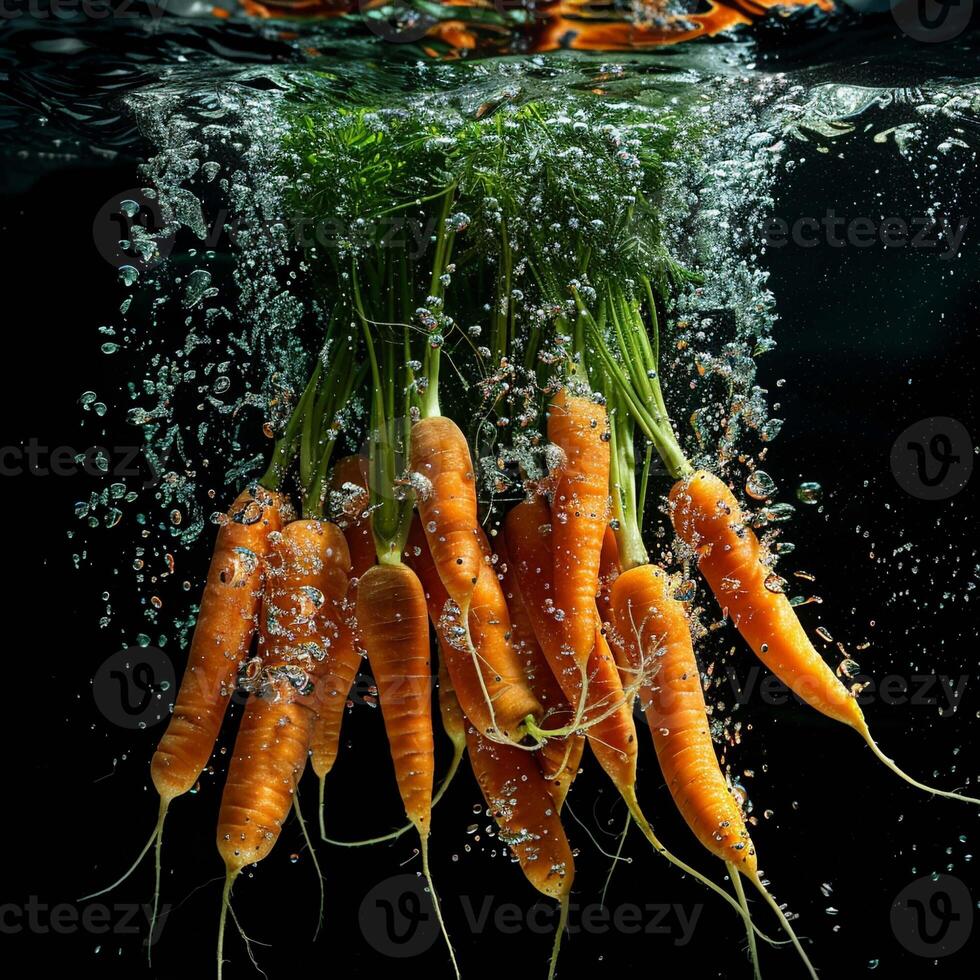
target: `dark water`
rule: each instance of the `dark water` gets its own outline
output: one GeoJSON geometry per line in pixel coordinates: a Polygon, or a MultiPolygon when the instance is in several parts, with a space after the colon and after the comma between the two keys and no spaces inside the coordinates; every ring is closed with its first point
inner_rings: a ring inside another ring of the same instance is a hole
{"type": "MultiPolygon", "coordinates": [[[[150,16],[109,22],[11,19],[1,38],[2,211],[8,290],[6,447],[110,447],[110,473],[54,475],[52,462],[9,476],[8,599],[7,804],[3,931],[39,969],[78,969],[105,976],[211,976],[221,867],[212,842],[221,771],[175,809],[168,829],[164,900],[172,904],[149,970],[141,947],[151,880],[147,867],[103,901],[109,912],[83,920],[79,896],[121,873],[148,835],[155,806],[146,767],[160,729],[125,730],[92,702],[91,677],[110,653],[145,636],[181,662],[180,631],[207,562],[207,534],[188,533],[213,508],[206,496],[235,462],[262,452],[261,442],[218,416],[194,459],[201,475],[178,491],[156,488],[144,454],[123,460],[141,432],[126,421],[127,385],[170,356],[188,332],[177,302],[194,271],[206,266],[222,303],[244,319],[215,327],[254,338],[234,393],[263,385],[273,365],[291,363],[280,341],[292,321],[257,288],[248,310],[237,307],[242,254],[261,255],[273,277],[289,267],[247,234],[202,243],[185,227],[173,236],[168,260],[126,289],[100,213],[147,185],[173,189],[172,123],[209,124],[242,137],[216,159],[223,166],[254,149],[244,205],[222,190],[199,196],[209,224],[223,205],[248,220],[257,206],[276,207],[261,166],[265,107],[279,100],[378,102],[444,98],[469,113],[516,87],[519,98],[564,91],[571,102],[610,74],[608,98],[688,100],[725,90],[730,101],[713,187],[698,187],[675,233],[717,257],[717,306],[742,313],[776,341],[755,365],[771,416],[785,420],[763,463],[787,502],[803,480],[822,484],[821,507],[798,506],[790,535],[801,588],[825,601],[802,610],[805,623],[843,641],[873,683],[867,712],[885,750],[925,780],[952,787],[979,773],[980,689],[976,671],[977,482],[938,502],[897,479],[889,456],[903,429],[927,419],[954,419],[977,439],[977,325],[980,308],[976,148],[980,131],[979,37],[968,33],[946,44],[915,44],[885,18],[771,18],[749,35],[633,57],[570,55],[422,66],[418,50],[384,43],[350,26],[280,24],[150,16]],[[853,221],[892,219],[926,230],[919,245],[868,245],[853,221]],[[822,223],[763,248],[760,227],[775,217],[791,228],[808,219],[843,219],[832,238],[822,223]],[[786,143],[763,175],[750,167],[759,132],[786,143]],[[168,547],[178,567],[174,578],[154,581],[152,565],[168,547]],[[116,481],[136,495],[78,510],[116,481]],[[186,516],[178,534],[166,522],[175,506],[186,516]],[[131,299],[128,333],[120,329],[120,303],[131,299]],[[146,615],[151,596],[163,598],[162,615],[146,615]],[[256,340],[254,319],[268,315],[268,331],[256,340]],[[106,355],[101,348],[123,337],[126,349],[106,355]]],[[[856,737],[769,691],[729,627],[699,651],[718,666],[715,700],[736,708],[744,737],[732,757],[759,823],[752,831],[775,892],[796,913],[823,976],[973,976],[975,956],[977,810],[920,796],[875,765],[856,737]],[[892,904],[908,886],[936,915],[923,923],[892,916],[892,904]]],[[[375,885],[416,869],[408,839],[367,851],[320,850],[327,883],[326,925],[313,945],[317,882],[293,822],[272,857],[236,887],[236,909],[260,965],[272,979],[311,971],[365,978],[415,968],[446,974],[438,942],[401,961],[384,956],[392,941],[361,917],[362,902],[375,885]]],[[[634,834],[606,897],[619,924],[599,914],[567,939],[560,975],[620,978],[626,970],[724,978],[750,976],[736,917],[654,857],[634,834]]],[[[507,922],[536,898],[489,835],[475,783],[463,774],[435,814],[433,867],[466,977],[544,974],[549,935],[507,922]]],[[[386,831],[400,814],[376,710],[359,704],[347,720],[341,761],[331,779],[328,827],[344,839],[386,831]]],[[[569,808],[611,853],[626,815],[592,765],[579,778],[569,808]]],[[[642,751],[641,793],[664,838],[686,859],[706,865],[660,783],[651,751],[642,751]]],[[[596,907],[610,862],[571,815],[565,823],[579,855],[576,899],[596,907]]],[[[763,952],[768,977],[802,975],[791,952],[763,952]]],[[[713,354],[740,329],[720,315],[704,346],[713,354]]],[[[231,935],[229,976],[252,970],[236,936],[231,935]]],[[[176,390],[174,419],[183,420],[190,388],[176,390]]],[[[302,302],[295,329],[309,329],[302,302]]],[[[671,408],[690,409],[678,389],[671,408]]]]}

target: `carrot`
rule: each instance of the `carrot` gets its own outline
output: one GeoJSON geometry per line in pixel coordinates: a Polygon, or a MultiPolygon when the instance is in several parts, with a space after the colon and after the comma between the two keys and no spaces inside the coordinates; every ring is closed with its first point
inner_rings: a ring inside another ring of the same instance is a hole
{"type": "Polygon", "coordinates": [[[717,476],[702,470],[674,484],[669,497],[672,521],[678,536],[695,550],[699,569],[726,614],[730,617],[756,655],[803,701],[830,718],[854,728],[884,765],[915,787],[936,795],[978,804],[980,800],[925,785],[903,771],[876,745],[858,702],[814,648],[787,597],[782,592],[770,590],[766,585],[770,573],[760,541],[748,524],[734,495],[717,476]]]}
{"type": "MultiPolygon", "coordinates": [[[[358,583],[357,620],[376,682],[399,789],[407,816],[419,832],[423,873],[428,881],[437,918],[445,936],[441,912],[429,871],[428,852],[434,769],[434,751],[431,709],[431,672],[427,609],[423,588],[416,574],[402,562],[394,563],[390,558],[368,570],[358,583]]],[[[459,973],[451,943],[446,935],[447,946],[457,977],[459,973]]]]}
{"type": "Polygon", "coordinates": [[[269,559],[262,612],[260,655],[243,684],[256,695],[250,698],[239,729],[223,793],[218,821],[217,846],[227,868],[218,941],[218,972],[221,976],[223,935],[232,886],[242,868],[265,858],[274,846],[294,798],[295,787],[306,763],[316,708],[315,688],[326,659],[326,650],[336,637],[342,602],[347,591],[351,560],[344,536],[334,524],[317,520],[300,520],[289,523],[277,537],[269,559]]]}
{"type": "Polygon", "coordinates": [[[561,451],[555,474],[552,508],[552,529],[554,560],[554,603],[560,617],[563,645],[571,651],[580,670],[584,669],[595,642],[593,615],[598,586],[601,547],[609,516],[609,475],[610,467],[607,418],[604,406],[592,398],[573,393],[565,386],[554,396],[549,405],[547,427],[549,441],[561,451]]]}
{"type": "Polygon", "coordinates": [[[317,713],[311,741],[311,760],[313,769],[319,781],[319,820],[321,836],[325,838],[324,815],[324,801],[326,777],[332,768],[337,756],[343,715],[350,690],[362,661],[354,614],[356,607],[357,581],[376,561],[375,546],[369,519],[363,516],[368,510],[367,474],[368,460],[362,456],[351,456],[339,460],[334,468],[330,486],[336,491],[347,493],[341,520],[351,560],[351,580],[337,640],[327,651],[324,674],[317,688],[317,713]],[[348,493],[352,488],[361,488],[362,493],[348,493]]]}
{"type": "MultiPolygon", "coordinates": [[[[625,691],[605,637],[598,625],[598,614],[593,603],[593,620],[595,631],[595,648],[588,664],[585,706],[582,727],[586,730],[590,748],[622,797],[636,823],[658,853],[722,897],[750,924],[747,914],[724,890],[675,856],[660,842],[640,808],[636,793],[636,769],[637,755],[636,732],[631,712],[632,694],[625,691]]],[[[517,582],[540,645],[569,702],[578,703],[582,689],[582,680],[548,610],[554,606],[550,596],[552,563],[548,507],[540,497],[518,505],[509,512],[505,522],[508,541],[514,558],[517,582]]]]}
{"type": "MultiPolygon", "coordinates": [[[[603,540],[600,559],[599,588],[596,601],[601,623],[605,627],[613,622],[612,599],[612,590],[617,577],[621,574],[620,555],[615,533],[611,527],[607,526],[603,540]]],[[[607,639],[625,683],[633,678],[632,669],[617,631],[606,632],[607,639]]]]}
{"type": "Polygon", "coordinates": [[[228,518],[219,531],[186,667],[170,723],[151,761],[151,775],[163,808],[193,787],[211,755],[241,660],[246,657],[255,631],[263,580],[262,560],[269,552],[270,535],[281,527],[282,495],[256,487],[244,491],[229,509],[228,518]]]}
{"type": "MultiPolygon", "coordinates": [[[[546,711],[545,719],[552,718],[557,722],[570,719],[574,714],[543,653],[535,635],[531,619],[520,592],[515,569],[507,547],[506,533],[502,531],[495,540],[499,561],[498,568],[510,612],[512,628],[511,641],[523,660],[524,672],[532,691],[546,711]]],[[[536,756],[543,774],[549,782],[556,806],[560,811],[572,783],[577,775],[585,745],[585,737],[579,733],[567,737],[547,739],[536,756]]]]}
{"type": "Polygon", "coordinates": [[[488,807],[499,828],[500,839],[517,859],[528,882],[542,894],[559,902],[560,914],[550,961],[549,980],[554,976],[562,936],[567,922],[570,893],[574,877],[574,860],[548,782],[528,754],[513,746],[493,742],[485,738],[471,725],[466,725],[467,750],[472,767],[488,807]]]}
{"type": "MultiPolygon", "coordinates": [[[[642,699],[661,769],[678,810],[702,846],[726,863],[734,883],[740,873],[755,885],[778,916],[812,976],[816,976],[799,940],[760,878],[755,849],[746,828],[741,807],[732,793],[719,766],[712,741],[698,666],[695,658],[688,621],[682,603],[672,597],[669,578],[657,565],[641,564],[622,573],[613,586],[611,598],[615,625],[622,638],[633,668],[644,680],[642,699]]],[[[748,931],[753,962],[757,961],[752,930],[748,931]]]]}
{"type": "Polygon", "coordinates": [[[155,844],[155,884],[150,936],[155,928],[161,880],[163,827],[171,801],[192,789],[211,756],[236,680],[236,672],[247,654],[255,632],[263,583],[263,559],[269,550],[271,535],[279,530],[289,501],[282,495],[256,484],[243,491],[231,506],[219,530],[198,615],[187,664],[170,721],[151,761],[151,776],[160,799],[158,819],[150,838],[126,873],[108,887],[81,899],[93,898],[112,890],[132,873],[155,844]]]}
{"type": "Polygon", "coordinates": [[[489,737],[520,738],[525,717],[541,717],[543,710],[524,675],[518,654],[510,641],[511,623],[501,585],[494,570],[485,558],[480,533],[474,532],[473,537],[482,555],[465,628],[461,610],[454,607],[440,576],[438,567],[419,521],[412,521],[406,550],[407,561],[422,581],[430,616],[439,636],[441,650],[458,699],[467,718],[489,737]],[[471,645],[463,634],[468,628],[471,645]]]}
{"type": "Polygon", "coordinates": [[[413,426],[411,438],[411,470],[420,477],[416,486],[417,507],[429,548],[444,587],[465,618],[484,561],[477,530],[479,524],[477,506],[475,472],[466,438],[457,425],[446,417],[440,415],[423,419],[413,426]]]}

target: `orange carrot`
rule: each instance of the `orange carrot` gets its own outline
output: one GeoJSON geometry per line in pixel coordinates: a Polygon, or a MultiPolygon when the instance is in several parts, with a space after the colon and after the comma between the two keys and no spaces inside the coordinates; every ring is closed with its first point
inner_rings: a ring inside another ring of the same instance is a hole
{"type": "Polygon", "coordinates": [[[317,686],[317,714],[311,741],[311,763],[319,781],[319,817],[321,837],[325,837],[324,816],[325,779],[337,758],[343,715],[352,684],[361,665],[360,642],[356,636],[355,612],[358,580],[376,561],[375,546],[369,518],[364,517],[369,505],[367,486],[368,459],[362,456],[352,456],[339,460],[335,466],[331,482],[332,489],[345,495],[344,515],[338,518],[343,528],[351,560],[351,580],[337,639],[328,650],[323,674],[317,686]],[[350,492],[359,487],[363,493],[350,492]]]}
{"type": "Polygon", "coordinates": [[[477,507],[475,472],[466,438],[457,425],[445,416],[434,416],[421,420],[413,426],[411,434],[411,470],[421,478],[416,487],[417,507],[432,557],[446,591],[465,616],[484,561],[477,530],[479,525],[477,507]]]}
{"type": "Polygon", "coordinates": [[[541,893],[559,902],[561,911],[550,962],[549,980],[554,976],[561,938],[567,922],[569,899],[574,877],[574,860],[548,783],[529,754],[515,747],[485,739],[472,725],[467,725],[466,732],[468,753],[473,770],[491,814],[498,824],[501,843],[507,845],[519,862],[528,881],[541,893]]]}
{"type": "Polygon", "coordinates": [[[160,799],[158,819],[151,837],[127,872],[111,886],[84,898],[93,898],[113,889],[134,871],[150,848],[155,845],[155,883],[150,935],[154,932],[160,891],[163,829],[170,802],[192,789],[210,758],[236,682],[236,673],[249,651],[256,629],[264,578],[263,560],[270,550],[271,535],[280,529],[284,515],[292,510],[285,496],[256,484],[243,491],[231,506],[218,532],[188,658],[171,719],[151,761],[151,777],[160,799]]]}
{"type": "Polygon", "coordinates": [[[442,653],[457,696],[465,714],[484,734],[495,732],[515,740],[521,738],[523,720],[529,716],[540,717],[543,710],[525,678],[518,655],[510,641],[511,625],[501,585],[494,570],[483,557],[482,542],[478,533],[474,533],[474,540],[482,553],[467,622],[473,649],[465,642],[461,613],[455,613],[419,522],[413,520],[406,549],[407,561],[422,581],[430,616],[439,636],[442,653]]]}
{"type": "Polygon", "coordinates": [[[671,516],[678,535],[696,551],[699,572],[706,578],[717,600],[754,652],[799,698],[822,713],[857,730],[875,754],[891,770],[911,784],[927,792],[972,803],[980,800],[927,786],[902,771],[878,746],[872,736],[859,704],[811,644],[787,596],[766,586],[771,573],[758,538],[748,524],[734,495],[717,476],[702,470],[676,483],[670,493],[671,516]]]}
{"type": "Polygon", "coordinates": [[[608,423],[605,407],[591,398],[573,393],[564,387],[552,398],[548,412],[548,438],[561,452],[556,470],[552,508],[552,530],[554,561],[554,603],[560,617],[563,645],[572,652],[576,664],[583,670],[595,643],[594,608],[598,587],[601,547],[609,516],[609,488],[610,458],[608,423]]]}
{"type": "MultiPolygon", "coordinates": [[[[554,676],[535,635],[531,619],[520,592],[515,569],[507,547],[506,534],[502,531],[495,540],[499,561],[497,566],[502,582],[511,617],[512,630],[511,641],[523,661],[524,671],[532,691],[547,712],[542,724],[547,731],[549,720],[557,727],[573,718],[574,712],[554,676]]],[[[536,755],[542,771],[549,783],[556,806],[560,810],[579,769],[585,744],[585,737],[579,733],[565,737],[548,739],[536,755]]]]}
{"type": "MultiPolygon", "coordinates": [[[[621,571],[619,550],[616,535],[612,528],[607,526],[603,540],[600,561],[599,589],[596,602],[601,622],[604,627],[613,622],[612,601],[611,597],[614,584],[621,571]]],[[[635,678],[617,630],[606,633],[609,644],[626,685],[635,678]]]]}
{"type": "MultiPolygon", "coordinates": [[[[631,709],[633,697],[624,687],[606,639],[598,625],[598,614],[593,602],[595,647],[587,665],[587,683],[582,726],[586,731],[590,748],[622,797],[634,820],[657,852],[720,896],[751,926],[747,912],[716,884],[675,856],[660,842],[640,808],[636,793],[637,740],[631,709]]],[[[582,679],[569,650],[563,647],[552,615],[553,603],[550,595],[552,563],[548,507],[542,499],[535,498],[512,509],[506,519],[507,538],[515,564],[517,582],[539,642],[552,669],[570,703],[579,703],[582,689],[582,679]]]]}
{"type": "Polygon", "coordinates": [[[250,666],[243,684],[256,695],[250,698],[239,729],[223,793],[218,821],[217,844],[227,869],[219,932],[218,971],[221,975],[223,932],[233,883],[243,867],[263,859],[273,848],[293,801],[295,787],[306,763],[316,708],[315,688],[330,644],[335,641],[350,570],[350,557],[344,536],[336,525],[318,520],[300,520],[289,523],[279,535],[269,556],[262,612],[260,655],[250,666]]]}
{"type": "MultiPolygon", "coordinates": [[[[711,736],[698,665],[694,653],[687,616],[681,602],[673,598],[668,577],[660,568],[646,563],[630,569],[618,577],[612,589],[613,618],[634,671],[645,680],[642,697],[661,769],[679,812],[702,846],[725,862],[736,887],[739,873],[753,883],[776,913],[812,976],[817,976],[791,926],[760,878],[755,850],[745,825],[740,804],[732,793],[719,766],[711,736]]],[[[751,955],[758,977],[758,965],[752,928],[748,932],[751,955]]],[[[737,887],[744,908],[743,892],[737,887]]]]}
{"type": "Polygon", "coordinates": [[[414,571],[401,562],[394,563],[389,559],[370,568],[359,581],[357,603],[357,621],[376,683],[399,790],[408,818],[418,830],[423,873],[429,885],[435,912],[446,941],[455,971],[459,974],[454,952],[443,925],[440,908],[429,870],[428,853],[434,771],[434,745],[431,711],[431,670],[427,607],[422,585],[414,571]]]}
{"type": "MultiPolygon", "coordinates": [[[[569,704],[578,705],[582,700],[583,680],[571,650],[563,645],[561,625],[556,619],[552,582],[553,563],[550,512],[541,496],[515,506],[506,517],[506,533],[518,588],[542,651],[569,704]]],[[[599,627],[594,598],[591,613],[594,648],[587,664],[587,681],[582,727],[587,730],[590,748],[617,787],[631,787],[635,784],[637,751],[635,729],[618,671],[599,627]]]]}
{"type": "Polygon", "coordinates": [[[247,654],[255,631],[263,580],[262,559],[268,554],[270,534],[281,527],[282,496],[257,486],[243,492],[228,511],[228,519],[219,530],[185,672],[169,725],[151,761],[151,775],[164,808],[175,798],[190,790],[207,764],[224,716],[230,694],[235,690],[236,671],[247,654]]]}

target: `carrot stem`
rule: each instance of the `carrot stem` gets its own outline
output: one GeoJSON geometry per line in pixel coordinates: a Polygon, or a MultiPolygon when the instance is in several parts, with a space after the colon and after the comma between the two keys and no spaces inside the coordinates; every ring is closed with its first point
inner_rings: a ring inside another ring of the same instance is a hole
{"type": "Polygon", "coordinates": [[[263,476],[258,481],[261,486],[270,491],[278,490],[286,470],[295,453],[297,436],[315,390],[319,373],[319,364],[311,376],[291,416],[283,435],[277,442],[268,468],[263,476]]]}

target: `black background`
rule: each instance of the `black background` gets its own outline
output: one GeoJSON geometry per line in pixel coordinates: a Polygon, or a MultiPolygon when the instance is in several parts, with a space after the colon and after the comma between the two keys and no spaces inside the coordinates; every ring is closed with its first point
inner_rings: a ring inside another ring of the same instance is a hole
{"type": "MultiPolygon", "coordinates": [[[[764,463],[787,502],[800,480],[817,480],[825,489],[822,511],[801,506],[787,536],[798,546],[783,568],[811,572],[824,603],[801,611],[810,630],[821,623],[850,649],[874,641],[856,660],[873,676],[967,675],[965,694],[954,718],[939,718],[936,705],[871,703],[865,710],[883,747],[915,775],[948,787],[979,774],[980,686],[976,678],[976,591],[964,602],[976,566],[977,476],[950,501],[924,502],[898,487],[888,463],[893,441],[908,424],[931,416],[951,416],[977,436],[977,339],[980,203],[973,173],[950,172],[944,178],[960,188],[957,211],[970,219],[961,259],[951,264],[925,251],[786,246],[765,256],[780,315],[777,349],[760,360],[760,380],[787,423],[764,463]]],[[[79,896],[109,882],[127,866],[150,833],[156,806],[147,768],[160,728],[129,732],[107,723],[92,701],[90,678],[119,644],[98,626],[102,590],[112,585],[118,622],[140,629],[139,609],[126,607],[133,526],[104,533],[80,573],[72,568],[73,504],[99,482],[90,477],[4,476],[5,764],[3,901],[24,910],[32,895],[49,908],[67,902],[66,922],[86,908],[79,896]]],[[[956,954],[937,958],[910,953],[890,925],[891,903],[909,882],[948,868],[980,901],[980,879],[967,857],[980,839],[977,808],[918,794],[877,765],[855,734],[793,703],[769,705],[756,692],[738,712],[745,738],[731,755],[751,796],[760,861],[781,901],[789,902],[825,976],[972,976],[978,952],[974,933],[956,954]]],[[[79,393],[111,387],[121,364],[99,354],[98,326],[112,321],[121,296],[113,271],[92,245],[91,218],[110,195],[139,184],[132,160],[114,166],[59,169],[2,201],[7,303],[3,396],[4,445],[89,446],[98,430],[80,427],[79,393]]],[[[411,837],[372,849],[318,848],[327,888],[325,927],[314,945],[317,884],[295,820],[289,822],[272,856],[235,887],[235,909],[255,945],[259,965],[274,979],[309,972],[364,978],[417,968],[448,976],[441,946],[405,963],[382,956],[359,926],[361,900],[380,881],[419,869],[411,837]]],[[[46,911],[30,926],[24,911],[4,920],[8,948],[37,970],[76,969],[107,977],[211,976],[222,869],[213,841],[224,755],[198,793],[174,804],[167,827],[163,900],[173,905],[148,971],[142,946],[145,919],[138,934],[52,927],[46,911]]],[[[607,894],[607,906],[677,903],[699,916],[690,944],[678,946],[679,936],[579,931],[565,940],[560,969],[564,976],[620,977],[625,969],[706,977],[749,977],[741,925],[729,910],[654,856],[634,831],[607,894]]],[[[529,909],[537,898],[490,834],[477,786],[465,768],[434,816],[432,867],[465,975],[544,976],[549,935],[487,927],[472,937],[461,900],[529,909]]],[[[929,198],[892,148],[861,157],[844,142],[783,176],[775,213],[913,216],[929,198]]],[[[328,828],[338,838],[366,837],[398,826],[400,813],[378,711],[359,704],[346,720],[341,758],[328,783],[328,828]]],[[[717,879],[722,869],[701,851],[675,813],[642,730],[640,796],[666,844],[717,879]]],[[[625,819],[624,808],[591,761],[571,792],[569,807],[609,852],[625,819]]],[[[575,901],[598,904],[609,862],[570,814],[564,821],[578,856],[575,901]]],[[[108,906],[150,902],[151,870],[147,863],[103,902],[108,906]]],[[[708,657],[735,646],[730,662],[743,679],[754,661],[728,627],[704,652],[708,657]]],[[[769,976],[802,976],[792,950],[764,951],[769,976]]],[[[197,591],[207,566],[207,542],[178,558],[197,591]]],[[[235,930],[229,932],[227,977],[252,974],[235,930]]],[[[315,830],[315,783],[302,786],[305,810],[315,830]]],[[[184,613],[191,598],[175,596],[168,608],[184,613]]],[[[124,927],[126,912],[114,910],[111,921],[124,927]]],[[[762,928],[776,928],[758,904],[762,928]]]]}

